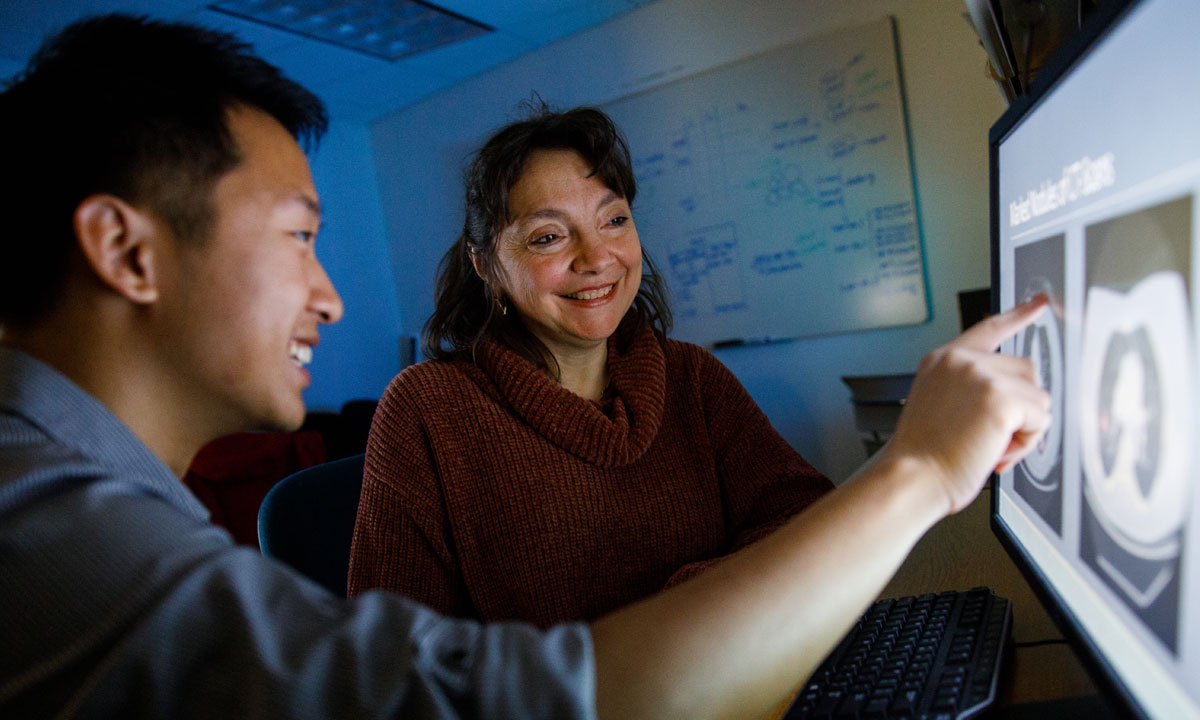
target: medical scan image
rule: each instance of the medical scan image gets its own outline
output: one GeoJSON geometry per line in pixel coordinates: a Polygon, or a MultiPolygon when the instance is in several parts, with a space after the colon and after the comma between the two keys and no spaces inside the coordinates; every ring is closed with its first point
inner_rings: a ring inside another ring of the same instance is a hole
{"type": "Polygon", "coordinates": [[[1087,271],[1080,376],[1080,454],[1083,474],[1080,549],[1082,559],[1172,653],[1178,649],[1179,570],[1193,483],[1194,418],[1193,413],[1194,361],[1188,283],[1192,204],[1189,197],[1130,213],[1086,228],[1087,271]]]}
{"type": "Polygon", "coordinates": [[[1012,488],[1042,519],[1057,534],[1061,536],[1063,499],[1062,474],[1065,377],[1063,344],[1064,252],[1064,236],[1060,234],[1016,248],[1014,252],[1014,272],[1018,302],[1025,302],[1040,293],[1050,298],[1050,307],[1018,337],[1016,350],[1018,354],[1031,360],[1040,386],[1051,396],[1052,424],[1035,449],[1015,467],[1012,488]]]}

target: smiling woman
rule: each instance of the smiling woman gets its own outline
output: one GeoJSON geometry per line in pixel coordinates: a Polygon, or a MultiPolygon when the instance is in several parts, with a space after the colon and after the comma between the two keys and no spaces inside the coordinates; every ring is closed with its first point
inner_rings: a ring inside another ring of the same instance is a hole
{"type": "Polygon", "coordinates": [[[781,438],[730,371],[700,347],[667,339],[671,319],[660,277],[641,247],[631,208],[637,191],[627,146],[608,116],[588,107],[557,114],[541,107],[529,119],[503,128],[479,151],[468,173],[464,230],[442,262],[436,310],[426,326],[425,351],[434,360],[408,368],[393,381],[381,401],[371,432],[349,578],[351,595],[376,587],[395,589],[445,613],[488,620],[522,619],[544,626],[566,620],[590,619],[688,578],[767,533],[833,487],[781,438]]]}
{"type": "Polygon", "coordinates": [[[642,279],[642,254],[629,203],[592,174],[592,167],[577,151],[564,149],[540,149],[529,155],[524,170],[509,194],[511,222],[502,232],[490,261],[480,253],[470,255],[477,272],[482,265],[497,265],[495,288],[497,302],[511,301],[523,326],[546,347],[558,368],[559,382],[583,397],[599,400],[607,381],[605,368],[606,344],[635,298],[642,279]]]}

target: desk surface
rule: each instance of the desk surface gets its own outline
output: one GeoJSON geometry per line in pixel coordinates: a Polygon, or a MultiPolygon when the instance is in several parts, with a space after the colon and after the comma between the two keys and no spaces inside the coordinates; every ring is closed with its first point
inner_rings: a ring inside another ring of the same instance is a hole
{"type": "MultiPolygon", "coordinates": [[[[1012,603],[1014,648],[1007,661],[1008,669],[1003,677],[998,704],[1002,706],[1095,695],[1098,691],[1070,647],[1063,642],[1025,646],[1021,644],[1062,640],[1062,635],[989,527],[990,489],[986,489],[969,507],[937,524],[920,540],[896,574],[880,594],[881,598],[897,597],[949,590],[965,590],[978,586],[987,586],[1012,603]]],[[[769,717],[778,719],[787,711],[785,704],[769,717]]]]}

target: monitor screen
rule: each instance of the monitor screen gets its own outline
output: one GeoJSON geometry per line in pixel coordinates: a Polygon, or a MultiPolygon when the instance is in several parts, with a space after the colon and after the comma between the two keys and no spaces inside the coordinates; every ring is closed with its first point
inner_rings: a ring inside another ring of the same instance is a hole
{"type": "Polygon", "coordinates": [[[1001,349],[1031,359],[1039,381],[1051,397],[1053,421],[1044,438],[1023,461],[993,484],[993,527],[1104,686],[1118,691],[1136,713],[1155,718],[1200,718],[1200,378],[1197,374],[1200,252],[1200,5],[1196,0],[1133,0],[1097,14],[1040,81],[1032,96],[1013,106],[992,129],[990,140],[993,308],[1003,310],[1043,292],[1051,299],[1050,309],[1001,349]]]}

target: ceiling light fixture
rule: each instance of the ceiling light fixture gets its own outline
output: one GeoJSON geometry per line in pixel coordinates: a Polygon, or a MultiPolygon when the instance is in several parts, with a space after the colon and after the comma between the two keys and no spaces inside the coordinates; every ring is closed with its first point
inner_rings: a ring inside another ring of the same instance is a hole
{"type": "Polygon", "coordinates": [[[384,59],[395,60],[493,31],[492,27],[420,0],[223,0],[207,5],[209,9],[384,59]]]}

